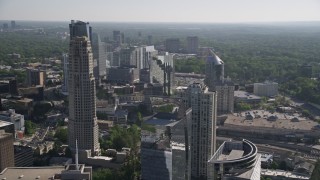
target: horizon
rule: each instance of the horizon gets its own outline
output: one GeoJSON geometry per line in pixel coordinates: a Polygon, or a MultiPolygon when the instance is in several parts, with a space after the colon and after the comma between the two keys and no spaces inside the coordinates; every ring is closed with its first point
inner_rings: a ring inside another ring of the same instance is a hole
{"type": "Polygon", "coordinates": [[[80,19],[86,22],[143,22],[202,23],[244,23],[281,22],[320,21],[320,13],[317,12],[320,8],[320,1],[316,0],[307,0],[303,1],[297,0],[272,0],[266,1],[244,0],[240,1],[236,0],[230,0],[226,1],[218,0],[203,0],[200,2],[195,2],[191,0],[176,0],[174,1],[164,0],[160,2],[156,1],[152,1],[142,0],[138,2],[126,0],[113,1],[109,0],[104,1],[98,0],[91,1],[89,6],[87,1],[81,0],[70,0],[66,1],[58,0],[54,1],[32,0],[25,1],[13,0],[0,0],[0,16],[2,20],[11,19],[31,21],[67,21],[71,19],[80,19]]]}

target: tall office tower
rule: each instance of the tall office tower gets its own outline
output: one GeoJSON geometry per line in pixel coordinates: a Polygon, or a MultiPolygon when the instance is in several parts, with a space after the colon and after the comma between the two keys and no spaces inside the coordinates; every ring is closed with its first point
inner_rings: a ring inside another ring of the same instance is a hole
{"type": "Polygon", "coordinates": [[[27,75],[26,80],[27,78],[27,85],[30,86],[35,86],[40,85],[44,86],[45,84],[45,72],[41,71],[37,69],[28,68],[26,71],[27,75]]]}
{"type": "Polygon", "coordinates": [[[132,57],[132,53],[134,49],[133,47],[130,47],[126,48],[122,48],[120,51],[120,66],[123,67],[131,67],[136,66],[136,62],[133,61],[137,59],[133,59],[132,57]]]}
{"type": "Polygon", "coordinates": [[[199,41],[197,36],[189,36],[191,37],[187,37],[187,52],[190,54],[197,54],[198,52],[199,45],[199,41]]]}
{"type": "Polygon", "coordinates": [[[145,49],[144,52],[145,52],[143,65],[143,69],[148,68],[149,70],[150,66],[150,61],[152,61],[154,57],[156,57],[158,55],[158,51],[153,47],[155,46],[145,46],[144,49],[145,49]]]}
{"type": "Polygon", "coordinates": [[[148,35],[147,45],[150,46],[151,46],[153,42],[152,41],[153,38],[152,35],[148,35]]]}
{"type": "Polygon", "coordinates": [[[100,36],[98,34],[94,33],[93,34],[92,43],[93,59],[97,61],[97,73],[98,77],[95,77],[96,79],[103,78],[106,76],[106,59],[107,61],[106,52],[106,46],[104,42],[101,42],[100,36]]]}
{"type": "Polygon", "coordinates": [[[115,48],[120,46],[122,42],[121,35],[120,31],[116,30],[114,30],[113,33],[114,49],[115,48]]]}
{"type": "Polygon", "coordinates": [[[232,113],[234,112],[234,91],[235,87],[233,83],[231,82],[225,82],[217,84],[216,84],[212,90],[217,92],[217,111],[218,115],[232,113]]]}
{"type": "Polygon", "coordinates": [[[15,29],[16,27],[16,23],[13,19],[11,22],[11,29],[15,29]]]}
{"type": "Polygon", "coordinates": [[[186,91],[185,98],[184,100],[187,106],[192,108],[191,131],[191,142],[190,146],[191,158],[191,179],[207,179],[207,163],[208,161],[214,153],[216,148],[216,92],[210,92],[206,86],[198,83],[194,83],[190,85],[186,91]]]}
{"type": "Polygon", "coordinates": [[[143,46],[135,46],[133,50],[131,56],[133,64],[134,63],[138,70],[143,69],[144,65],[144,61],[145,49],[143,46]]]}
{"type": "Polygon", "coordinates": [[[205,83],[209,88],[210,91],[216,91],[217,93],[217,110],[218,114],[231,113],[233,112],[234,108],[234,84],[229,80],[224,78],[224,62],[212,51],[214,50],[209,50],[209,55],[207,56],[206,69],[206,74],[205,83]]]}
{"type": "MultiPolygon", "coordinates": [[[[87,153],[92,156],[99,155],[100,153],[100,147],[98,139],[98,127],[96,113],[96,100],[95,96],[96,92],[95,85],[95,79],[93,75],[93,58],[91,44],[88,36],[81,34],[81,36],[70,36],[69,57],[69,79],[68,88],[69,98],[69,121],[68,130],[69,146],[73,152],[76,147],[76,139],[78,143],[80,162],[83,162],[82,158],[87,158],[82,155],[87,153]]],[[[70,33],[79,34],[76,30],[83,31],[89,27],[88,23],[84,26],[73,26],[73,21],[70,25],[70,33]]]]}
{"type": "Polygon", "coordinates": [[[124,44],[125,43],[125,39],[123,31],[121,34],[121,44],[124,44]]]}
{"type": "Polygon", "coordinates": [[[166,39],[165,45],[166,49],[166,51],[170,52],[171,53],[177,53],[179,51],[180,47],[180,40],[177,38],[169,38],[171,39],[166,39]]]}
{"type": "Polygon", "coordinates": [[[68,93],[68,73],[69,59],[68,54],[64,54],[62,55],[63,59],[63,80],[62,93],[67,95],[68,93]]]}
{"type": "Polygon", "coordinates": [[[13,140],[13,136],[11,133],[7,133],[3,130],[0,130],[0,172],[1,172],[7,167],[13,167],[14,165],[14,153],[13,140]]]}
{"type": "Polygon", "coordinates": [[[69,24],[70,34],[70,40],[76,37],[77,37],[87,36],[91,44],[92,41],[92,29],[88,22],[86,23],[81,21],[77,21],[71,20],[71,24],[69,24]]]}
{"type": "Polygon", "coordinates": [[[210,48],[207,58],[205,73],[206,74],[205,83],[209,88],[211,91],[215,85],[215,83],[222,81],[223,81],[224,75],[224,63],[210,48]]]}

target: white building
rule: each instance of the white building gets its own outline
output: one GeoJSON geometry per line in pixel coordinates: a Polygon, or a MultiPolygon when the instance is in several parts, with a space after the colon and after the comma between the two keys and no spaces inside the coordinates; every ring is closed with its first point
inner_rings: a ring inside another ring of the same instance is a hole
{"type": "Polygon", "coordinates": [[[267,96],[265,97],[276,96],[278,93],[278,83],[272,82],[266,82],[262,83],[254,83],[254,94],[258,96],[267,96]]]}
{"type": "Polygon", "coordinates": [[[203,85],[198,83],[190,84],[186,91],[185,100],[187,107],[192,107],[191,130],[191,143],[190,141],[191,149],[191,179],[207,179],[207,162],[211,157],[214,153],[216,148],[216,128],[217,100],[217,96],[216,92],[209,92],[207,87],[203,85]]]}
{"type": "Polygon", "coordinates": [[[258,154],[258,149],[253,143],[245,139],[241,141],[227,141],[223,142],[221,146],[217,150],[208,162],[208,180],[223,179],[230,179],[253,180],[260,180],[261,166],[261,154],[258,154]]]}
{"type": "Polygon", "coordinates": [[[217,110],[218,114],[233,113],[234,109],[234,85],[231,83],[221,83],[223,84],[219,84],[213,87],[215,92],[217,92],[217,110]]]}
{"type": "Polygon", "coordinates": [[[0,120],[10,122],[14,124],[15,131],[20,131],[24,132],[25,128],[25,123],[24,116],[20,114],[17,113],[16,114],[14,109],[10,109],[7,111],[1,111],[0,114],[0,120]]]}

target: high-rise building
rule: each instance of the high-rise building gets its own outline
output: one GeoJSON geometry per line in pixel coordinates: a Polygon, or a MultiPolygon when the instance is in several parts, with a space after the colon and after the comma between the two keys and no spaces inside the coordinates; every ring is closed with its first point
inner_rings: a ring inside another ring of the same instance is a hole
{"type": "Polygon", "coordinates": [[[151,46],[153,42],[152,39],[153,39],[152,35],[148,35],[147,45],[150,46],[151,46]]]}
{"type": "Polygon", "coordinates": [[[15,29],[16,27],[16,23],[13,19],[11,22],[11,29],[15,29]]]}
{"type": "Polygon", "coordinates": [[[69,62],[68,58],[69,60],[68,54],[64,54],[62,55],[63,57],[63,80],[62,93],[66,94],[67,96],[68,92],[68,70],[69,62]]]}
{"type": "Polygon", "coordinates": [[[77,21],[71,20],[71,24],[69,24],[70,34],[70,40],[76,37],[84,37],[82,36],[88,37],[88,38],[91,44],[92,40],[92,28],[90,27],[88,22],[86,23],[81,21],[77,21]]]}
{"type": "Polygon", "coordinates": [[[216,105],[217,103],[216,92],[210,92],[206,86],[198,83],[194,83],[190,85],[186,91],[184,100],[187,106],[192,108],[191,129],[191,139],[190,143],[191,161],[191,179],[207,179],[207,163],[208,161],[214,153],[216,148],[216,105]]]}
{"type": "Polygon", "coordinates": [[[168,38],[170,39],[166,39],[165,46],[166,47],[166,51],[167,51],[171,53],[177,53],[179,51],[180,47],[180,40],[177,38],[168,38]]]}
{"type": "Polygon", "coordinates": [[[191,37],[187,37],[187,52],[190,54],[197,54],[199,46],[199,41],[197,36],[189,36],[191,37]]]}
{"type": "Polygon", "coordinates": [[[45,72],[41,71],[37,69],[28,68],[26,71],[27,75],[27,85],[30,86],[37,86],[39,85],[44,86],[45,84],[45,76],[46,76],[45,72]]]}
{"type": "Polygon", "coordinates": [[[146,46],[145,45],[144,50],[145,48],[144,53],[145,51],[143,66],[142,68],[145,69],[143,68],[148,68],[149,70],[150,66],[150,61],[152,61],[154,57],[156,57],[158,55],[158,51],[155,49],[153,45],[151,46],[146,46]]]}
{"type": "Polygon", "coordinates": [[[14,156],[13,139],[13,134],[9,133],[6,133],[4,130],[0,130],[0,172],[4,170],[7,167],[13,167],[14,165],[14,156]]]}
{"type": "MultiPolygon", "coordinates": [[[[93,58],[91,44],[87,35],[80,34],[81,36],[70,36],[69,63],[69,80],[68,84],[69,102],[69,119],[68,130],[69,146],[73,152],[76,146],[76,139],[78,142],[79,152],[79,161],[83,163],[82,154],[86,154],[89,152],[90,156],[100,155],[100,147],[98,139],[98,127],[96,113],[96,98],[95,79],[93,73],[93,58]]],[[[70,25],[70,32],[78,35],[77,30],[82,32],[88,29],[89,25],[87,22],[85,27],[81,22],[79,27],[72,21],[70,25]]]]}
{"type": "Polygon", "coordinates": [[[119,47],[122,43],[122,39],[120,38],[122,38],[121,34],[119,30],[115,30],[114,29],[113,34],[114,48],[119,47]]]}
{"type": "Polygon", "coordinates": [[[205,73],[206,74],[205,83],[208,86],[211,91],[215,85],[215,83],[220,82],[224,77],[224,62],[210,49],[207,57],[205,73]]]}
{"type": "Polygon", "coordinates": [[[225,78],[224,77],[224,62],[214,53],[212,49],[210,49],[207,57],[206,68],[206,74],[205,83],[209,88],[210,91],[216,91],[217,93],[217,110],[218,114],[231,113],[233,112],[234,108],[234,85],[229,79],[225,78]]]}
{"type": "Polygon", "coordinates": [[[106,44],[103,42],[101,40],[99,35],[95,33],[93,33],[92,43],[93,59],[97,61],[97,75],[99,76],[95,78],[97,79],[102,78],[106,76],[106,59],[107,61],[106,52],[106,44]]]}
{"type": "Polygon", "coordinates": [[[216,91],[217,93],[217,112],[220,116],[220,114],[224,114],[233,113],[234,111],[234,93],[235,87],[233,83],[231,82],[222,82],[218,84],[217,84],[213,87],[213,91],[216,91]]]}

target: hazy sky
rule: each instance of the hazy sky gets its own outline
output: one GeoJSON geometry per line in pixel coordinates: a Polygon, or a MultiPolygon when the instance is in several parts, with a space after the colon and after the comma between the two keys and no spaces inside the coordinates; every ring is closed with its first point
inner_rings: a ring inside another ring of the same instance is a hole
{"type": "Polygon", "coordinates": [[[87,21],[99,21],[152,22],[255,22],[278,21],[320,21],[320,0],[0,0],[0,20],[33,20],[68,21],[72,19],[87,21]]]}

